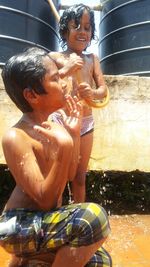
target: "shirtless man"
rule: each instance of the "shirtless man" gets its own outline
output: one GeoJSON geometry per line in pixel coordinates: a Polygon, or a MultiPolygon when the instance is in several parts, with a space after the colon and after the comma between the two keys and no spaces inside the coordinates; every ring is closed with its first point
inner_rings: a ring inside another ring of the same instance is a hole
{"type": "Polygon", "coordinates": [[[59,77],[58,70],[54,62],[44,50],[36,48],[30,48],[24,52],[14,56],[7,61],[2,72],[2,76],[7,93],[23,114],[20,120],[10,129],[4,134],[2,144],[5,157],[8,166],[16,182],[16,186],[9,199],[0,218],[0,244],[7,252],[12,254],[12,260],[9,264],[9,267],[22,266],[29,266],[30,259],[39,259],[45,262],[42,266],[63,267],[70,267],[111,266],[111,260],[108,254],[101,246],[109,234],[110,230],[108,219],[105,210],[97,204],[92,203],[74,204],[58,208],[57,204],[59,199],[63,192],[67,182],[73,175],[76,171],[79,157],[81,113],[81,106],[77,98],[73,98],[66,94],[66,85],[59,77]],[[50,114],[64,106],[67,111],[67,117],[64,111],[62,116],[65,127],[47,120],[50,114]],[[54,255],[51,266],[51,254],[54,255]]]}

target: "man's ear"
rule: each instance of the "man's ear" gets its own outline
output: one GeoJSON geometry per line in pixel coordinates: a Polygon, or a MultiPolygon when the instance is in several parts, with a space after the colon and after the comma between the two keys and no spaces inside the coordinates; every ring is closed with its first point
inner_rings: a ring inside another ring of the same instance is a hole
{"type": "Polygon", "coordinates": [[[33,104],[36,103],[37,103],[38,99],[38,94],[35,94],[37,93],[33,90],[29,88],[25,88],[23,92],[24,97],[28,102],[32,104],[33,102],[33,104]]]}

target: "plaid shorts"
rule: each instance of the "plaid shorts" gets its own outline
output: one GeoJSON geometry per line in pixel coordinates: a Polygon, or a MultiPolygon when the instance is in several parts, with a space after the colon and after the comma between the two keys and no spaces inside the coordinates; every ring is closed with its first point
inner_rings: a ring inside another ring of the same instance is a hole
{"type": "MultiPolygon", "coordinates": [[[[33,255],[37,255],[42,253],[55,252],[61,247],[65,245],[68,245],[72,247],[88,246],[109,235],[110,229],[109,222],[105,210],[99,205],[92,203],[83,203],[81,204],[72,204],[49,212],[41,211],[33,211],[21,209],[17,209],[4,212],[0,217],[0,223],[5,223],[6,225],[13,218],[15,218],[15,227],[10,227],[14,229],[5,234],[0,232],[0,241],[5,250],[9,253],[12,253],[19,257],[28,257],[33,255]]],[[[101,247],[94,255],[86,267],[100,267],[111,266],[111,259],[107,252],[101,247]]]]}

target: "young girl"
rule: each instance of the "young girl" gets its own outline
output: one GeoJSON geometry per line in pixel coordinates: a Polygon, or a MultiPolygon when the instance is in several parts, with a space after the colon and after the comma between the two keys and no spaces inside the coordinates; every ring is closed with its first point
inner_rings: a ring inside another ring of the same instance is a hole
{"type": "MultiPolygon", "coordinates": [[[[72,95],[77,95],[82,100],[83,108],[83,116],[81,128],[80,153],[80,157],[77,172],[75,177],[73,177],[72,184],[73,201],[77,203],[85,201],[85,187],[86,173],[92,148],[93,140],[94,122],[92,112],[92,108],[89,104],[93,99],[100,100],[106,96],[107,92],[102,72],[100,67],[99,58],[94,54],[85,52],[86,48],[91,44],[91,40],[95,38],[95,31],[94,12],[87,6],[83,4],[77,4],[79,5],[74,5],[64,11],[60,19],[59,27],[59,32],[61,37],[63,52],[50,52],[50,55],[54,60],[59,70],[60,77],[63,79],[67,79],[68,89],[72,95]]],[[[60,112],[53,114],[53,120],[61,123],[61,115],[60,112]]]]}

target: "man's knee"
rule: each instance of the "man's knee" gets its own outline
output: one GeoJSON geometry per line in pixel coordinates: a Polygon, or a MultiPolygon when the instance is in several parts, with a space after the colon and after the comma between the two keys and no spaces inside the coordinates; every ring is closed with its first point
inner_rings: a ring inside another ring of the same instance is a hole
{"type": "Polygon", "coordinates": [[[92,203],[83,203],[78,211],[74,220],[73,231],[73,233],[75,233],[77,237],[75,240],[76,241],[78,245],[89,245],[99,241],[100,240],[107,237],[110,231],[110,227],[108,217],[105,210],[100,206],[98,204],[92,203]]]}

